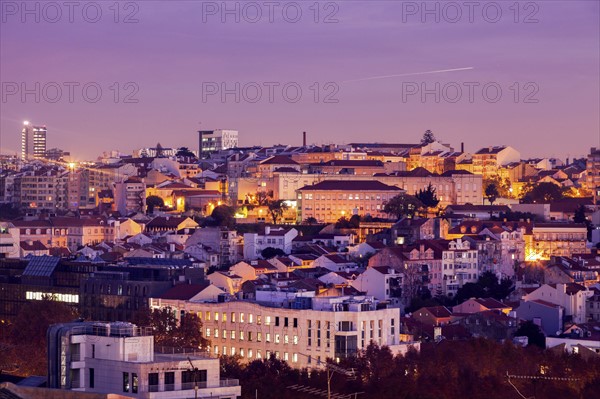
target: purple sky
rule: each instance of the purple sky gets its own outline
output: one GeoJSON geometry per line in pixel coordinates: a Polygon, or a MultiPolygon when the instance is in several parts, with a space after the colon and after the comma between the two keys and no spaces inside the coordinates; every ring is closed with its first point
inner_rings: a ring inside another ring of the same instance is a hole
{"type": "MultiPolygon", "coordinates": [[[[0,147],[3,153],[18,151],[22,120],[48,126],[48,146],[70,151],[78,159],[92,159],[105,150],[118,149],[129,154],[133,148],[156,145],[197,148],[196,129],[230,128],[240,130],[240,145],[301,144],[301,131],[307,131],[310,143],[345,143],[354,141],[417,142],[425,129],[432,129],[438,138],[459,148],[462,141],[469,152],[486,145],[508,144],[521,151],[522,156],[584,156],[591,146],[600,146],[600,10],[598,1],[535,1],[538,11],[522,2],[517,24],[511,1],[501,2],[503,15],[497,23],[485,21],[481,7],[474,10],[474,23],[469,22],[468,9],[462,6],[463,17],[456,23],[449,22],[455,11],[436,23],[432,15],[422,24],[420,14],[407,16],[407,1],[337,1],[338,11],[321,3],[320,20],[333,11],[338,23],[314,23],[313,1],[299,1],[303,14],[298,24],[282,20],[282,7],[275,8],[275,22],[270,24],[266,5],[259,23],[235,22],[231,16],[222,24],[219,13],[204,20],[201,1],[139,1],[134,24],[114,23],[111,2],[101,2],[103,15],[97,24],[84,21],[80,6],[70,24],[66,8],[59,23],[35,22],[30,15],[25,23],[4,8],[0,29],[0,76],[3,86],[0,121],[0,147]],[[278,86],[272,104],[267,100],[268,89],[263,86],[263,98],[256,103],[236,102],[231,94],[223,104],[217,94],[203,101],[203,82],[233,83],[296,82],[304,90],[297,104],[285,101],[278,86]],[[104,92],[98,103],[87,103],[77,87],[73,103],[68,102],[68,89],[63,85],[63,97],[55,103],[7,94],[11,82],[43,85],[49,82],[97,82],[104,92]],[[407,95],[407,90],[424,84],[431,89],[437,83],[449,89],[437,104],[432,93],[422,101],[420,94],[407,95]],[[491,82],[503,90],[499,102],[491,103],[483,97],[482,86],[491,82]],[[467,70],[347,82],[356,79],[471,67],[467,70]],[[136,82],[138,104],[123,103],[126,82],[136,82]],[[338,85],[337,104],[323,103],[327,81],[338,85]],[[117,81],[121,84],[120,101],[115,104],[110,86],[117,81]],[[315,104],[310,85],[320,82],[320,102],[315,104]],[[477,82],[471,104],[465,82],[477,82]],[[462,96],[454,103],[449,102],[457,85],[462,87],[462,96]],[[537,86],[536,103],[525,103],[537,86]],[[538,23],[522,23],[531,13],[538,23]],[[515,81],[521,89],[515,104],[515,81]]],[[[120,20],[134,9],[121,9],[120,20]]],[[[492,8],[485,17],[494,18],[492,8]]]]}

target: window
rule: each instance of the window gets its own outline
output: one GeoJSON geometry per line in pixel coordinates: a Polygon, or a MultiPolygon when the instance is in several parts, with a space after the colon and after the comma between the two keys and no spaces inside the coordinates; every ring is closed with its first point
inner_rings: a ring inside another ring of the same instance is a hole
{"type": "Polygon", "coordinates": [[[275,326],[279,326],[279,318],[277,315],[275,318],[275,326]]]}
{"type": "Polygon", "coordinates": [[[95,383],[95,379],[94,368],[90,368],[89,371],[89,379],[88,377],[89,383],[89,388],[94,388],[95,383]]]}
{"type": "Polygon", "coordinates": [[[296,328],[298,327],[298,320],[299,319],[295,318],[293,320],[293,327],[296,328]]]}
{"type": "Polygon", "coordinates": [[[257,342],[261,342],[262,340],[262,332],[258,331],[260,332],[257,332],[257,342]]]}
{"type": "Polygon", "coordinates": [[[159,374],[157,373],[149,373],[148,376],[149,392],[158,392],[159,382],[159,374]]]}
{"type": "Polygon", "coordinates": [[[271,316],[266,316],[265,319],[265,325],[267,325],[267,326],[271,324],[271,316]]]}
{"type": "Polygon", "coordinates": [[[132,373],[132,393],[137,393],[138,391],[138,378],[137,373],[132,373]]]}
{"type": "Polygon", "coordinates": [[[284,320],[284,327],[288,327],[288,317],[285,317],[284,320]]]}
{"type": "Polygon", "coordinates": [[[240,320],[239,318],[240,323],[244,323],[244,318],[245,320],[244,313],[240,313],[240,320]]]}
{"type": "Polygon", "coordinates": [[[280,336],[279,334],[275,334],[275,343],[278,344],[280,343],[280,336]]]}
{"type": "Polygon", "coordinates": [[[266,333],[265,335],[265,339],[267,343],[270,343],[271,341],[271,337],[270,333],[266,333]]]}
{"type": "Polygon", "coordinates": [[[234,323],[236,322],[236,316],[235,312],[231,312],[231,322],[234,323]]]}
{"type": "Polygon", "coordinates": [[[122,374],[122,382],[123,392],[129,392],[130,389],[129,374],[130,373],[124,372],[122,374]]]}

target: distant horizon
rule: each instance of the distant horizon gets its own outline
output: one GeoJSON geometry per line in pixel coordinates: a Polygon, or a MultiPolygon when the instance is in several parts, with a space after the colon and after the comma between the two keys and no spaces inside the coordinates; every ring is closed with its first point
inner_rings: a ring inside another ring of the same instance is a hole
{"type": "MultiPolygon", "coordinates": [[[[300,18],[283,14],[281,4],[271,21],[266,8],[255,22],[242,2],[226,3],[239,8],[239,15],[226,14],[219,2],[174,1],[122,2],[120,14],[103,2],[100,21],[82,15],[79,7],[71,23],[66,9],[58,22],[42,14],[38,21],[16,9],[4,14],[0,26],[0,75],[2,79],[0,118],[0,151],[19,152],[21,121],[43,122],[48,128],[48,146],[65,150],[84,160],[115,148],[128,153],[136,148],[158,142],[197,149],[196,131],[213,126],[231,126],[240,132],[240,145],[301,144],[301,132],[307,130],[311,144],[371,141],[388,142],[418,141],[427,128],[443,141],[458,146],[463,141],[470,152],[488,145],[511,145],[527,157],[554,157],[562,159],[585,156],[591,147],[600,147],[600,23],[600,1],[483,2],[500,8],[497,19],[480,4],[470,16],[467,9],[457,10],[461,16],[455,21],[447,4],[463,7],[461,2],[426,2],[439,10],[437,15],[426,14],[419,2],[365,1],[315,2],[295,2],[300,18]]],[[[19,8],[20,2],[5,2],[19,8]]]]}

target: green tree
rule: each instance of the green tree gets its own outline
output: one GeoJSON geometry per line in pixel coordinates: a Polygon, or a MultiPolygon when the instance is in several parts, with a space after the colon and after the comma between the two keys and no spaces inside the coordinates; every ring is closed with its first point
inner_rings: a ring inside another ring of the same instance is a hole
{"type": "Polygon", "coordinates": [[[210,217],[214,220],[213,224],[219,226],[223,226],[232,227],[235,223],[235,211],[232,207],[225,205],[220,205],[215,207],[210,217]]]}
{"type": "Polygon", "coordinates": [[[494,201],[495,202],[499,195],[498,187],[495,183],[491,183],[486,186],[485,191],[485,195],[489,202],[493,205],[494,201]]]}
{"type": "Polygon", "coordinates": [[[426,130],[421,140],[421,145],[426,145],[432,143],[436,141],[436,139],[432,131],[430,130],[426,130]]]}
{"type": "Polygon", "coordinates": [[[436,194],[436,190],[430,181],[426,189],[420,189],[415,196],[417,199],[421,201],[423,205],[427,208],[433,208],[437,207],[440,202],[436,194]]]}
{"type": "Polygon", "coordinates": [[[586,217],[586,207],[582,204],[576,210],[574,215],[574,219],[573,219],[575,223],[585,224],[587,229],[587,240],[591,242],[592,228],[592,224],[590,220],[586,217]]]}
{"type": "Polygon", "coordinates": [[[153,309],[149,315],[149,327],[151,327],[153,332],[155,345],[161,347],[205,349],[211,344],[207,339],[202,336],[202,322],[195,313],[185,313],[179,323],[176,317],[175,311],[169,308],[153,309]]]}
{"type": "Polygon", "coordinates": [[[535,324],[531,321],[527,321],[523,323],[515,333],[515,336],[528,336],[528,345],[533,345],[538,347],[542,349],[546,349],[545,338],[544,333],[540,330],[539,326],[535,324]]]}
{"type": "Polygon", "coordinates": [[[48,328],[54,324],[71,322],[80,317],[75,309],[63,302],[53,300],[50,296],[46,296],[38,301],[31,301],[22,307],[14,321],[9,327],[7,341],[12,347],[17,356],[12,360],[18,367],[18,373],[25,376],[34,375],[47,375],[47,340],[46,336],[48,328]]]}
{"type": "Polygon", "coordinates": [[[403,217],[407,217],[411,218],[423,207],[423,203],[415,197],[404,193],[402,193],[390,199],[384,206],[383,212],[388,214],[400,219],[403,217]]]}
{"type": "Polygon", "coordinates": [[[176,157],[183,157],[192,158],[196,158],[195,154],[186,147],[179,147],[176,153],[176,157]]]}
{"type": "Polygon", "coordinates": [[[278,248],[269,247],[265,247],[261,252],[261,256],[265,259],[270,259],[277,256],[285,256],[286,254],[284,251],[278,248]]]}
{"type": "Polygon", "coordinates": [[[146,198],[147,213],[151,215],[154,211],[155,206],[156,207],[160,208],[164,207],[164,200],[160,197],[153,195],[151,195],[146,198]]]}
{"type": "Polygon", "coordinates": [[[318,223],[317,219],[311,216],[311,217],[306,218],[303,222],[303,224],[308,225],[313,225],[318,224],[318,223]]]}
{"type": "Polygon", "coordinates": [[[534,186],[523,198],[523,202],[528,203],[549,203],[557,201],[563,198],[563,189],[557,185],[553,183],[547,182],[543,182],[534,186]]]}
{"type": "Polygon", "coordinates": [[[277,200],[269,199],[266,204],[270,215],[273,222],[273,224],[277,224],[278,220],[283,217],[283,212],[289,208],[284,200],[277,200]]]}

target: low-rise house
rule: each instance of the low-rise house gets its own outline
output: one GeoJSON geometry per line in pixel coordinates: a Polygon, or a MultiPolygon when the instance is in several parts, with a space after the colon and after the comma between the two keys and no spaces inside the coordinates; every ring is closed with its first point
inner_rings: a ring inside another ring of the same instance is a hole
{"type": "Polygon", "coordinates": [[[521,320],[530,321],[539,326],[546,336],[551,336],[558,335],[563,331],[564,307],[541,299],[534,299],[532,300],[522,301],[516,311],[517,318],[521,320]]]}
{"type": "Polygon", "coordinates": [[[517,319],[509,316],[505,313],[491,310],[484,310],[486,311],[477,312],[466,315],[458,321],[458,324],[463,326],[473,337],[484,337],[490,339],[502,341],[508,339],[512,339],[518,327],[517,319]]]}
{"type": "Polygon", "coordinates": [[[217,271],[207,275],[207,279],[215,286],[224,291],[232,295],[240,291],[242,286],[243,281],[244,281],[242,277],[230,272],[217,271]]]}
{"type": "Polygon", "coordinates": [[[573,283],[566,284],[545,284],[530,293],[523,296],[523,300],[527,301],[536,300],[541,300],[561,306],[565,309],[565,316],[570,317],[574,323],[583,323],[587,321],[586,310],[586,302],[587,298],[592,296],[594,292],[581,285],[573,283]]]}
{"type": "Polygon", "coordinates": [[[368,268],[351,282],[352,286],[359,291],[364,292],[382,301],[394,300],[395,301],[399,300],[401,296],[402,274],[399,273],[394,269],[390,267],[380,266],[376,266],[368,268]]]}
{"type": "Polygon", "coordinates": [[[423,324],[431,326],[441,326],[450,323],[452,315],[452,312],[443,306],[435,306],[431,307],[424,307],[413,312],[411,316],[413,319],[423,324]]]}
{"type": "Polygon", "coordinates": [[[544,280],[547,284],[570,283],[577,283],[585,286],[589,286],[598,282],[598,271],[590,269],[582,265],[583,262],[578,261],[574,259],[565,257],[553,257],[549,265],[544,270],[544,280]]]}
{"type": "Polygon", "coordinates": [[[49,250],[44,244],[37,240],[35,241],[27,240],[29,241],[21,241],[20,244],[21,253],[21,257],[24,258],[31,255],[34,256],[38,256],[49,255],[49,250]]]}
{"type": "Polygon", "coordinates": [[[298,231],[294,228],[286,227],[264,226],[260,232],[256,233],[244,233],[244,259],[251,260],[259,259],[263,250],[269,247],[282,250],[286,254],[290,254],[292,250],[292,240],[298,235],[298,231]]]}
{"type": "Polygon", "coordinates": [[[313,266],[316,267],[322,267],[335,272],[342,271],[351,271],[357,269],[357,264],[353,261],[348,259],[340,254],[330,254],[326,255],[323,255],[315,260],[313,266]]]}
{"type": "Polygon", "coordinates": [[[494,311],[508,315],[513,308],[493,298],[471,298],[460,304],[453,307],[452,309],[452,313],[469,314],[490,311],[494,311]]]}
{"type": "Polygon", "coordinates": [[[279,272],[278,269],[269,262],[265,260],[253,260],[248,262],[244,261],[239,262],[231,267],[230,267],[229,271],[234,274],[242,278],[242,283],[248,280],[255,280],[262,274],[275,273],[279,272]]]}

